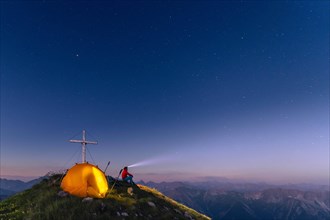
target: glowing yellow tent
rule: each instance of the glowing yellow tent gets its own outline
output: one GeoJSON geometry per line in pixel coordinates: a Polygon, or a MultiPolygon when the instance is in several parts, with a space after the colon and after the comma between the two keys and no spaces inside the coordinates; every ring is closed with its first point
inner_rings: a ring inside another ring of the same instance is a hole
{"type": "Polygon", "coordinates": [[[84,197],[103,198],[105,197],[108,189],[108,183],[104,173],[99,168],[94,165],[86,163],[77,164],[70,169],[68,171],[61,183],[61,188],[65,191],[73,195],[80,197],[84,197]]]}

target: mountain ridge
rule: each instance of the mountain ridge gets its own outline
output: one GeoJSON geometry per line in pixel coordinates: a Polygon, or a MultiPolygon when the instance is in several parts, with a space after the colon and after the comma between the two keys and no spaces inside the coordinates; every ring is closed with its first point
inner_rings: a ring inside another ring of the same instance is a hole
{"type": "MultiPolygon", "coordinates": [[[[0,219],[93,219],[184,219],[211,219],[208,217],[199,213],[192,209],[173,200],[154,189],[140,185],[132,185],[118,180],[113,190],[103,199],[81,198],[70,195],[60,189],[60,185],[61,175],[55,175],[43,180],[31,188],[10,197],[0,202],[0,219]]],[[[110,182],[111,185],[116,182],[110,182]]]]}

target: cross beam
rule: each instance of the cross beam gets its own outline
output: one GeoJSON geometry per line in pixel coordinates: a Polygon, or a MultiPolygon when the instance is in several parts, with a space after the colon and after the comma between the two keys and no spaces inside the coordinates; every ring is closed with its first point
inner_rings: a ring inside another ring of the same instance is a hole
{"type": "Polygon", "coordinates": [[[82,145],[82,163],[86,163],[86,145],[89,144],[98,144],[98,142],[88,141],[86,139],[86,132],[84,129],[82,132],[82,140],[69,140],[69,142],[74,143],[81,143],[82,145]]]}

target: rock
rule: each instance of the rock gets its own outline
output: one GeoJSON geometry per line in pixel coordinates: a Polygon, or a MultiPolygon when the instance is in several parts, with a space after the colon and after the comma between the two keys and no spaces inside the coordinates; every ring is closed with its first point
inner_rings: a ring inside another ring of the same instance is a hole
{"type": "Polygon", "coordinates": [[[59,191],[57,195],[61,197],[65,197],[69,194],[63,191],[59,191]]]}
{"type": "Polygon", "coordinates": [[[93,200],[93,198],[89,197],[87,197],[83,199],[82,202],[92,202],[93,200]]]}
{"type": "Polygon", "coordinates": [[[129,216],[128,213],[124,212],[123,213],[122,211],[121,216],[129,216]]]}
{"type": "Polygon", "coordinates": [[[174,211],[180,214],[182,214],[182,212],[180,210],[176,209],[174,209],[174,211]]]}
{"type": "Polygon", "coordinates": [[[132,196],[133,194],[133,189],[134,188],[130,187],[127,189],[127,193],[132,196]]]}
{"type": "Polygon", "coordinates": [[[156,207],[156,205],[152,202],[148,202],[148,205],[152,207],[156,207]]]}
{"type": "Polygon", "coordinates": [[[185,212],[184,215],[187,219],[193,220],[192,216],[187,212],[185,212]]]}

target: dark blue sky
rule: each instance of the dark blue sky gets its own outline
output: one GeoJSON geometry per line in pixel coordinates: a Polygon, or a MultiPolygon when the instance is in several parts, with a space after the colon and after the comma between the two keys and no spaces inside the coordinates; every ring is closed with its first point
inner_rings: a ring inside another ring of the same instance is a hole
{"type": "MultiPolygon", "coordinates": [[[[88,147],[97,163],[101,165],[113,160],[112,173],[122,166],[151,158],[162,158],[162,163],[135,169],[135,173],[146,175],[160,172],[159,179],[170,173],[191,176],[223,176],[271,181],[306,181],[323,182],[329,178],[329,2],[323,1],[276,2],[180,1],[132,1],[60,2],[38,1],[31,2],[17,1],[1,1],[1,174],[6,175],[40,175],[50,169],[61,169],[79,147],[65,141],[83,129],[87,129],[91,138],[99,140],[99,145],[88,147]]],[[[79,160],[79,156],[68,162],[67,166],[79,160]]]]}

